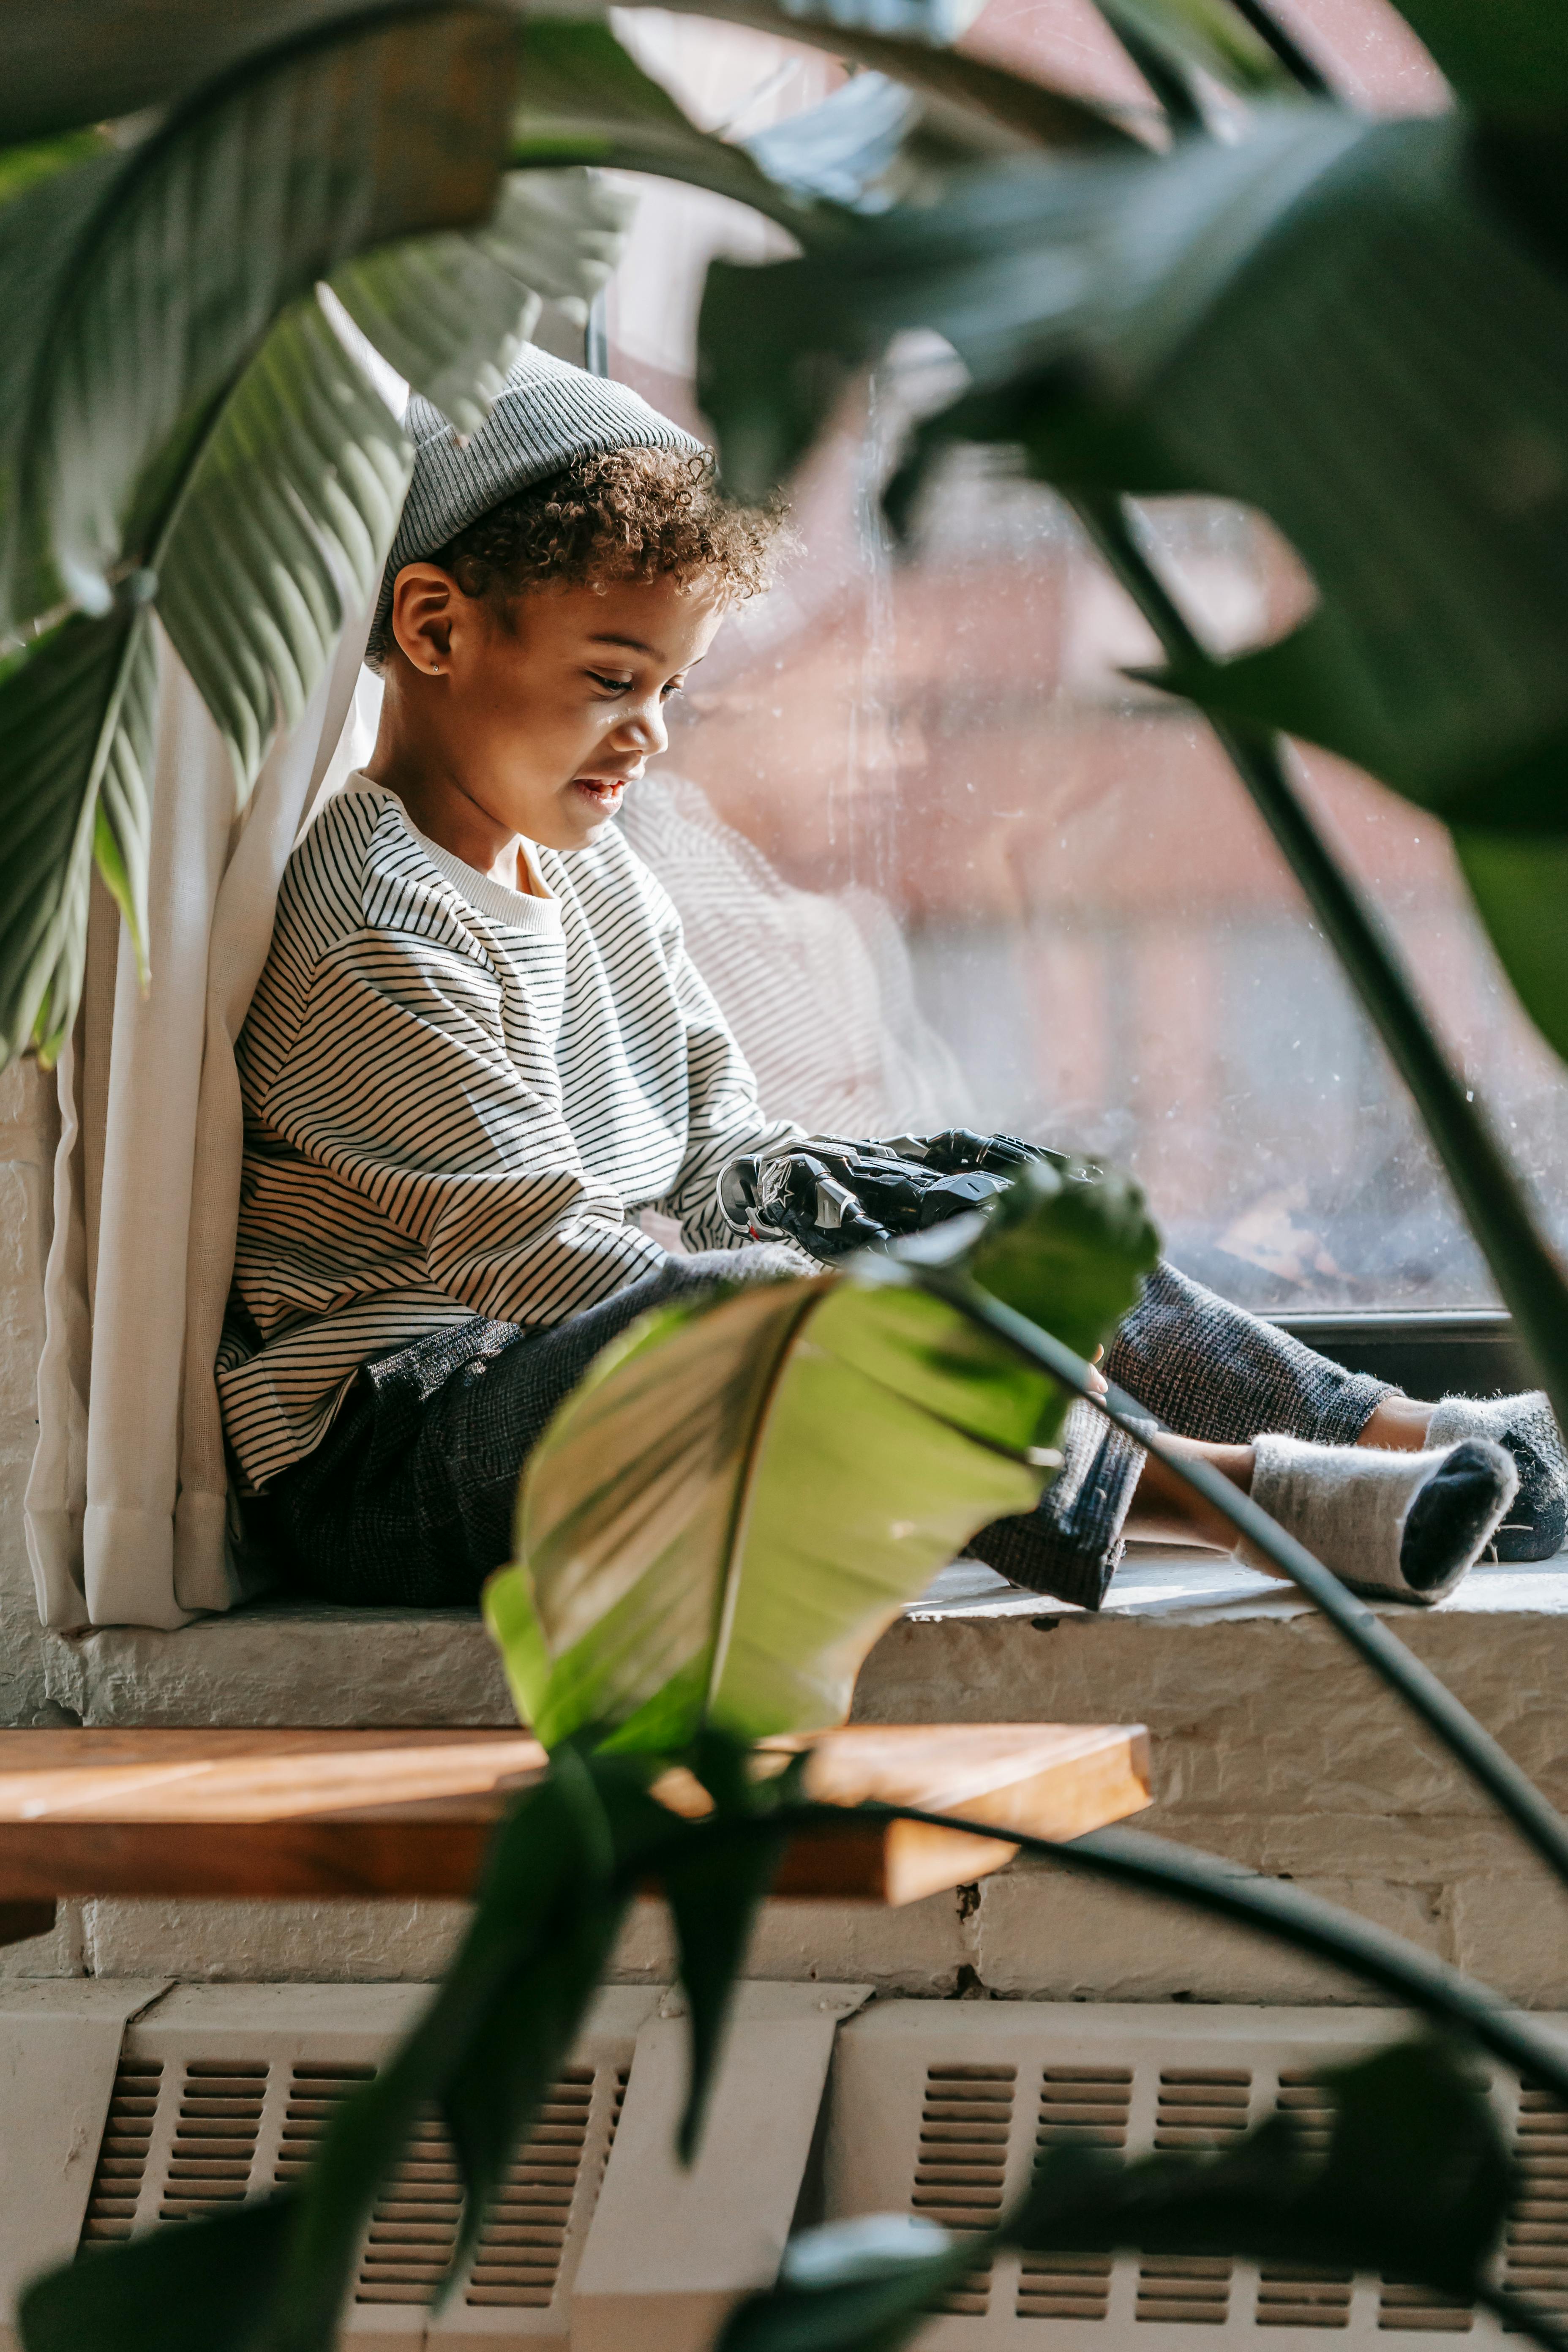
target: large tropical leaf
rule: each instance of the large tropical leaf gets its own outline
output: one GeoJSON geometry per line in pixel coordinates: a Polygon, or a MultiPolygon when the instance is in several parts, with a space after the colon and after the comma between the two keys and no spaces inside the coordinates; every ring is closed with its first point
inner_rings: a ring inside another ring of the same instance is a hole
{"type": "MultiPolygon", "coordinates": [[[[709,1307],[655,1310],[598,1360],[530,1457],[517,1507],[518,1561],[487,1587],[486,1608],[524,1715],[547,1745],[589,1730],[624,1746],[677,1752],[709,1721],[742,1738],[840,1721],[865,1652],[897,1611],[984,1523],[1030,1507],[1068,1401],[1047,1378],[934,1296],[890,1280],[869,1260],[858,1277],[822,1276],[744,1289],[709,1307]]],[[[974,1270],[1002,1295],[1016,1289],[1044,1313],[1058,1286],[1073,1342],[1093,1347],[1127,1308],[1155,1247],[1139,1197],[1118,1180],[1066,1181],[1044,1170],[1013,1189],[1005,1252],[975,1251],[974,1270]]]]}
{"type": "Polygon", "coordinates": [[[92,610],[107,609],[112,575],[128,562],[142,562],[167,507],[170,484],[277,315],[356,252],[399,237],[482,223],[494,205],[516,86],[518,44],[505,21],[475,10],[429,8],[332,29],[280,50],[193,99],[137,147],[39,182],[7,206],[0,255],[0,302],[7,320],[0,414],[0,627],[20,624],[66,594],[92,610]],[[48,254],[43,283],[35,251],[48,254]]]}
{"type": "Polygon", "coordinates": [[[363,604],[373,591],[403,502],[411,455],[401,427],[348,353],[313,295],[279,320],[226,404],[179,501],[158,565],[157,610],[231,751],[241,796],[253,781],[277,722],[300,717],[328,660],[342,619],[345,590],[363,604]]]}
{"type": "Polygon", "coordinates": [[[6,848],[0,868],[0,1066],[34,1044],[52,1060],[73,1021],[83,970],[95,833],[103,870],[128,913],[144,897],[155,668],[151,624],[144,609],[127,604],[100,620],[74,615],[0,667],[0,833],[6,848]]]}
{"type": "MultiPolygon", "coordinates": [[[[299,717],[321,677],[342,622],[344,598],[369,599],[396,523],[411,455],[402,430],[311,293],[278,321],[195,452],[151,551],[155,568],[130,584],[156,593],[157,610],[228,745],[241,797],[253,781],[277,724],[299,717]]],[[[47,1056],[69,1025],[79,987],[91,846],[139,943],[143,931],[153,654],[149,621],[131,601],[99,621],[79,617],[16,656],[0,677],[0,805],[26,813],[8,827],[7,887],[0,898],[0,1058],[36,1042],[47,1056]]],[[[586,173],[533,173],[505,184],[496,217],[479,232],[389,247],[341,272],[334,289],[413,383],[470,425],[480,416],[542,292],[590,296],[609,266],[626,214],[620,199],[586,173]]]]}
{"type": "Polygon", "coordinates": [[[474,231],[408,241],[363,256],[334,273],[331,288],[364,334],[394,368],[447,416],[458,432],[472,433],[481,425],[517,352],[532,333],[544,299],[584,311],[620,258],[635,201],[592,172],[579,169],[514,171],[505,179],[492,220],[474,231]]]}
{"type": "MultiPolygon", "coordinates": [[[[258,83],[205,92],[132,158],[89,153],[75,136],[27,152],[24,191],[8,212],[4,264],[30,321],[53,321],[54,342],[24,333],[7,346],[12,498],[0,502],[20,612],[47,604],[69,581],[96,605],[111,578],[156,588],[159,613],[228,744],[242,796],[279,722],[298,717],[321,674],[350,596],[368,593],[393,530],[409,457],[400,430],[307,291],[271,329],[224,401],[202,389],[289,283],[339,247],[350,249],[330,283],[352,320],[403,375],[468,431],[479,424],[543,296],[585,304],[612,268],[629,214],[626,198],[573,162],[664,169],[808,224],[815,193],[777,188],[743,151],[701,134],[600,26],[540,19],[507,29],[508,65],[527,93],[507,136],[516,163],[492,217],[476,229],[375,243],[411,206],[392,207],[377,178],[388,148],[402,155],[407,75],[389,72],[385,28],[339,27],[258,68],[258,83]],[[82,286],[124,331],[98,336],[82,383],[78,441],[27,415],[58,377],[60,335],[97,328],[82,286]],[[207,211],[238,227],[267,190],[289,227],[272,236],[272,268],[213,244],[207,211]],[[346,154],[312,178],[310,131],[330,144],[346,88],[357,88],[361,119],[346,154]],[[134,223],[156,200],[172,212],[177,233],[153,268],[134,223]],[[132,420],[87,462],[80,434],[110,410],[132,420]],[[143,344],[159,326],[186,362],[148,373],[143,344]],[[92,506],[99,554],[86,562],[81,518],[92,506]]],[[[91,837],[139,940],[146,826],[143,760],[114,742],[110,716],[124,698],[109,647],[151,649],[147,630],[103,630],[92,665],[72,668],[74,714],[48,806],[80,823],[28,827],[17,867],[16,903],[37,903],[37,919],[0,929],[0,975],[11,1051],[41,1016],[45,1040],[69,1025],[85,931],[86,858],[65,848],[91,837]],[[98,784],[129,783],[95,806],[98,784]]],[[[456,205],[446,146],[426,138],[427,211],[456,205]]],[[[463,51],[448,78],[470,102],[474,58],[463,51]]],[[[408,11],[398,30],[418,51],[427,12],[408,11]]]]}
{"type": "MultiPolygon", "coordinates": [[[[37,10],[28,0],[0,0],[0,47],[9,68],[0,89],[0,142],[24,141],[139,111],[181,96],[235,62],[312,27],[344,22],[357,12],[341,0],[268,0],[242,13],[215,10],[203,0],[144,0],[129,14],[121,0],[61,0],[50,10],[37,10]]],[[[830,50],[847,58],[898,76],[931,95],[988,114],[1035,143],[1075,145],[1112,143],[1121,135],[1097,109],[1033,79],[950,47],[978,13],[973,0],[700,0],[692,10],[830,50]]],[[[513,13],[551,17],[553,0],[533,0],[513,13]]],[[[1210,0],[1191,0],[1194,9],[1207,11],[1210,0]]],[[[1170,6],[1184,11],[1190,0],[1169,0],[1170,6]]],[[[662,0],[631,0],[635,5],[659,5],[662,0]]]]}
{"type": "MultiPolygon", "coordinates": [[[[277,322],[229,395],[194,429],[184,420],[126,493],[131,513],[112,566],[136,596],[155,587],[159,613],[227,742],[243,797],[278,723],[298,717],[321,675],[342,622],[344,596],[368,597],[396,521],[410,456],[400,427],[310,292],[277,322]]],[[[4,784],[52,815],[16,828],[13,887],[0,936],[0,1050],[17,1051],[35,1028],[45,1047],[68,1026],[79,982],[90,842],[140,942],[145,865],[145,758],[134,742],[115,743],[115,713],[143,710],[146,695],[127,697],[114,654],[151,663],[151,635],[129,601],[121,623],[108,614],[84,665],[79,632],[69,635],[72,727],[59,735],[47,794],[22,752],[48,761],[48,745],[28,725],[26,697],[58,697],[53,666],[29,688],[21,672],[43,649],[28,648],[0,685],[0,709],[17,712],[5,734],[18,754],[4,784]]],[[[343,264],[331,282],[340,302],[385,357],[467,430],[479,423],[543,295],[586,303],[612,268],[630,212],[626,199],[590,172],[535,169],[504,180],[496,213],[477,229],[384,244],[343,264]]],[[[103,185],[120,168],[95,158],[58,182],[51,271],[89,243],[103,185]]],[[[539,80],[558,89],[566,55],[585,86],[608,38],[592,26],[508,36],[514,48],[543,53],[539,80]]],[[[621,68],[605,115],[614,126],[640,88],[702,157],[717,149],[609,42],[621,68]]],[[[202,311],[199,283],[165,288],[171,304],[202,311]]],[[[212,171],[242,172],[255,161],[238,142],[212,171]]],[[[37,509],[20,543],[42,548],[51,521],[37,509]]],[[[33,564],[34,600],[60,584],[50,567],[33,564]]],[[[35,262],[30,286],[45,308],[53,278],[35,262]]],[[[27,229],[27,197],[10,209],[7,225],[27,229]]],[[[571,129],[580,149],[584,109],[580,94],[571,129]]],[[[142,393],[140,382],[121,387],[132,412],[142,393]]],[[[277,200],[293,202],[285,169],[277,200]]]]}

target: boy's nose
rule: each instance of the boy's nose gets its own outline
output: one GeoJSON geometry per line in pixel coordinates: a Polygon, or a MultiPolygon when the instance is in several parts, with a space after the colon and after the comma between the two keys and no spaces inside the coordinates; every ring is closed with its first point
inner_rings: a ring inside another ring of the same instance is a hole
{"type": "Polygon", "coordinates": [[[668,738],[659,701],[650,701],[629,715],[629,730],[638,746],[650,757],[658,755],[668,749],[668,738]]]}

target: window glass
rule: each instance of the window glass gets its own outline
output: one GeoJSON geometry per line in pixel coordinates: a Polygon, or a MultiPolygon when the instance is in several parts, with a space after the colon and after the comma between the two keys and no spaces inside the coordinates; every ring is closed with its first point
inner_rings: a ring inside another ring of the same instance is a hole
{"type": "MultiPolygon", "coordinates": [[[[905,406],[951,359],[912,339],[813,458],[795,500],[801,551],[773,593],[738,616],[671,715],[671,749],[623,820],[677,897],[696,953],[754,1062],[768,1108],[821,1129],[866,1134],[959,1119],[1113,1159],[1139,1174],[1177,1262],[1233,1297],[1265,1308],[1469,1307],[1494,1297],[1412,1110],[1250,803],[1201,722],[1123,674],[1156,653],[1140,618],[1087,551],[1059,502],[980,452],[958,457],[929,503],[915,558],[894,560],[878,520],[878,491],[905,406]]],[[[1559,1067],[1517,1011],[1466,906],[1442,830],[1338,762],[1312,753],[1300,762],[1315,805],[1397,933],[1456,1056],[1532,1179],[1546,1184],[1568,1139],[1559,1067]]],[[[712,254],[759,259],[787,249],[776,231],[721,200],[647,181],[632,246],[606,304],[610,369],[691,425],[696,303],[712,254]]],[[[1219,650],[1279,635],[1307,605],[1310,586],[1262,519],[1202,501],[1168,501],[1144,517],[1162,565],[1219,650]]],[[[637,14],[619,29],[702,121],[748,133],[826,95],[840,71],[829,60],[728,26],[637,14]]],[[[1292,11],[1297,29],[1360,100],[1393,111],[1443,103],[1432,67],[1384,0],[1315,0],[1292,11]]],[[[968,43],[1099,94],[1139,100],[1139,85],[1083,0],[991,0],[968,43]]]]}

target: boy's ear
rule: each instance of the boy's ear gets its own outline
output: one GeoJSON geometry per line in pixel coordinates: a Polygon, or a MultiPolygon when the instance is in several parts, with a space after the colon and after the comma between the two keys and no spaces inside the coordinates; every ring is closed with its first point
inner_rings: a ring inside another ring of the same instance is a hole
{"type": "Polygon", "coordinates": [[[450,653],[454,607],[462,592],[452,575],[432,562],[421,562],[404,566],[394,583],[390,624],[393,639],[413,667],[421,674],[436,674],[446,667],[450,653]]]}

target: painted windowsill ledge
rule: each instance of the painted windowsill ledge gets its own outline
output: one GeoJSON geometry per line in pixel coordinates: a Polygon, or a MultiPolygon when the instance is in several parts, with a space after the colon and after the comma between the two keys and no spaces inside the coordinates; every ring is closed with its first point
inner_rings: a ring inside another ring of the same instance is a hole
{"type": "MultiPolygon", "coordinates": [[[[514,1720],[499,1658],[474,1610],[350,1609],[310,1602],[261,1602],[169,1633],[129,1627],[46,1638],[48,1699],[91,1725],[501,1725],[514,1720]]],[[[1019,1589],[977,1563],[960,1562],[942,1571],[872,1653],[862,1676],[855,1713],[863,1720],[978,1719],[973,1701],[987,1695],[991,1719],[1084,1718],[1084,1709],[1062,1706],[1061,1674],[1042,1652],[1039,1633],[1061,1631],[1074,1664],[1069,1680],[1122,1678],[1127,1643],[1157,1626],[1173,1637],[1205,1632],[1204,1648],[1242,1658],[1261,1630],[1289,1627],[1313,1648],[1325,1640],[1348,1674],[1360,1675],[1309,1604],[1290,1589],[1215,1553],[1133,1546],[1098,1615],[1019,1589]]],[[[1471,1656],[1496,1643],[1551,1660],[1553,1688],[1568,1683],[1568,1553],[1535,1568],[1478,1568],[1436,1612],[1389,1604],[1386,1613],[1421,1655],[1471,1656]]],[[[1146,1662],[1142,1651],[1120,1712],[1137,1700],[1146,1662]]]]}
{"type": "MultiPolygon", "coordinates": [[[[1562,1936],[1563,1902],[1511,1834],[1310,1608],[1269,1580],[1210,1554],[1135,1552],[1098,1616],[1048,1602],[966,1563],[949,1570],[882,1639],[863,1670],[855,1710],[862,1721],[1145,1721],[1152,1734],[1157,1803],[1138,1825],[1300,1884],[1418,1942],[1529,2004],[1568,2008],[1568,1939],[1562,1936]]],[[[885,1992],[1071,2000],[1365,2000],[1364,1989],[1252,1936],[1040,1865],[1017,1865],[971,1887],[889,1914],[826,1904],[770,1906],[759,1930],[751,1971],[768,1978],[863,1977],[885,1992]]],[[[272,1604],[164,1634],[120,1628],[48,1643],[52,1696],[95,1724],[504,1724],[512,1720],[498,1661],[473,1612],[355,1612],[272,1604]]],[[[437,1974],[462,1927],[458,1904],[109,1901],[64,1906],[58,1936],[6,1954],[0,1973],[383,1979],[437,1974]]],[[[1390,1610],[1390,1620],[1562,1806],[1568,1805],[1568,1557],[1536,1569],[1481,1569],[1438,1611],[1390,1610]]],[[[659,1906],[643,1904],[615,1964],[617,1977],[666,1982],[673,1961],[659,1906]]]]}

